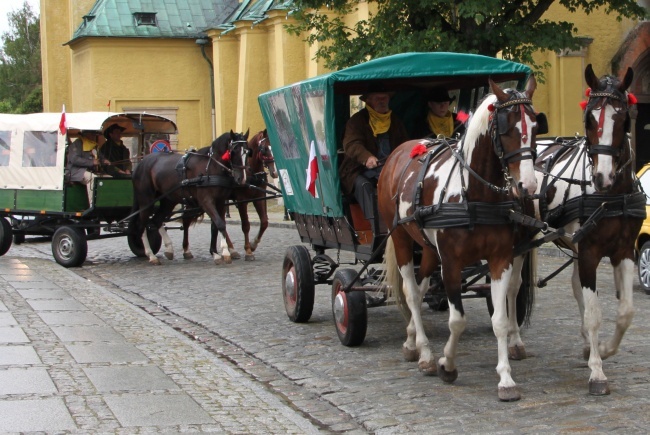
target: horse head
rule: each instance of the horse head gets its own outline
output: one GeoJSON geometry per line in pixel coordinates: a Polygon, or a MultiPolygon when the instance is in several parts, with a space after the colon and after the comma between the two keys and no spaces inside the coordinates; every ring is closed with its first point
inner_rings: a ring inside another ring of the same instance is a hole
{"type": "Polygon", "coordinates": [[[250,152],[248,162],[248,168],[253,175],[258,174],[263,174],[265,168],[269,171],[269,175],[273,178],[277,178],[277,173],[275,168],[274,159],[268,139],[267,131],[266,129],[257,133],[249,140],[248,145],[250,152]]]}
{"type": "Polygon", "coordinates": [[[230,136],[227,148],[227,152],[229,156],[229,163],[232,170],[232,174],[237,184],[244,185],[247,180],[246,167],[247,157],[249,154],[248,142],[249,130],[244,133],[236,133],[230,130],[230,136]]]}
{"type": "Polygon", "coordinates": [[[588,99],[584,108],[585,136],[592,167],[592,180],[594,188],[599,192],[604,192],[611,189],[619,172],[631,163],[632,155],[626,135],[629,130],[630,121],[628,106],[636,102],[633,96],[626,92],[633,79],[633,70],[629,67],[622,81],[615,77],[607,75],[598,80],[590,63],[585,70],[585,80],[589,87],[587,93],[588,99]]]}
{"type": "Polygon", "coordinates": [[[537,186],[533,163],[536,145],[537,119],[531,100],[536,87],[536,80],[533,75],[527,82],[525,91],[521,92],[510,89],[503,90],[489,78],[490,88],[497,100],[488,107],[492,112],[490,129],[495,151],[501,162],[502,169],[515,197],[534,194],[537,186]]]}

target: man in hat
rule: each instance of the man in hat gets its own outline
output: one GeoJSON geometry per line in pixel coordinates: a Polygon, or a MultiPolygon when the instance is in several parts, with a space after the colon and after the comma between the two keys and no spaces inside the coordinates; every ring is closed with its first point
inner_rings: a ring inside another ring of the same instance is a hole
{"type": "Polygon", "coordinates": [[[456,97],[451,97],[446,89],[442,87],[433,87],[426,95],[427,106],[428,108],[426,115],[417,125],[414,133],[417,138],[432,137],[436,137],[439,135],[446,137],[453,137],[455,133],[462,134],[462,123],[457,119],[457,115],[449,110],[450,103],[454,101],[456,97]]]}
{"type": "Polygon", "coordinates": [[[107,140],[102,146],[99,152],[100,157],[102,161],[106,160],[109,162],[104,165],[104,169],[107,174],[115,177],[126,176],[131,176],[132,164],[130,160],[130,153],[128,149],[123,143],[121,139],[121,134],[126,129],[115,123],[110,126],[104,131],[104,135],[107,140]]]}
{"type": "Polygon", "coordinates": [[[389,108],[389,102],[394,93],[379,87],[373,87],[368,92],[361,95],[360,99],[365,102],[365,108],[353,115],[347,122],[343,140],[344,156],[340,169],[340,175],[342,187],[345,194],[353,194],[360,205],[366,218],[371,221],[371,227],[375,228],[373,220],[378,219],[376,207],[376,184],[384,161],[395,148],[409,139],[405,126],[389,108]]]}
{"type": "MultiPolygon", "coordinates": [[[[71,143],[68,148],[66,171],[67,173],[68,181],[81,183],[87,186],[89,204],[92,208],[93,202],[93,184],[96,177],[92,170],[100,164],[97,152],[97,143],[95,133],[88,131],[80,131],[80,136],[71,143]]],[[[110,163],[106,161],[103,163],[110,163]]]]}

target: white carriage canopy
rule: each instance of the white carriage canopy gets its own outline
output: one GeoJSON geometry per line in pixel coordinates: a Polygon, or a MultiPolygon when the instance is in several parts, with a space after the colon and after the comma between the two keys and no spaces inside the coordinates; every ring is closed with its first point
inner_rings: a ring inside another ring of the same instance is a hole
{"type": "Polygon", "coordinates": [[[61,135],[59,129],[63,113],[5,114],[0,114],[0,189],[62,190],[64,185],[64,177],[66,140],[72,140],[82,130],[97,132],[99,137],[104,129],[115,123],[125,128],[124,137],[134,137],[137,141],[144,132],[170,135],[177,133],[176,124],[167,118],[157,115],[142,113],[84,112],[80,113],[66,113],[67,135],[61,135]]]}

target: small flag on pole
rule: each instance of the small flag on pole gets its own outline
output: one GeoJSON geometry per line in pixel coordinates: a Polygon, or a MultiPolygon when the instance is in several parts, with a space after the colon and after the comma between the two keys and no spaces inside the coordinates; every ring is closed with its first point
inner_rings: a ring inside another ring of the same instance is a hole
{"type": "Polygon", "coordinates": [[[307,175],[306,188],[309,193],[315,198],[317,196],[316,189],[316,180],[319,171],[317,158],[316,155],[315,142],[312,140],[310,150],[309,162],[307,170],[307,175]]]}
{"type": "Polygon", "coordinates": [[[65,110],[65,104],[64,106],[63,104],[61,117],[59,125],[59,130],[61,135],[66,135],[67,131],[67,124],[65,110]]]}

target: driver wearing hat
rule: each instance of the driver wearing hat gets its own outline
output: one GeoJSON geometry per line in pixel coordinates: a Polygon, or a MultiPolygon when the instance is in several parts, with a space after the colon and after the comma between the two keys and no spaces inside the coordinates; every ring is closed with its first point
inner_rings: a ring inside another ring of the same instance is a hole
{"type": "Polygon", "coordinates": [[[123,143],[121,139],[122,132],[126,129],[115,123],[104,130],[104,135],[107,140],[102,146],[99,152],[101,160],[108,160],[109,164],[104,166],[106,173],[114,177],[127,176],[131,176],[132,164],[130,160],[130,151],[123,143]]]}

